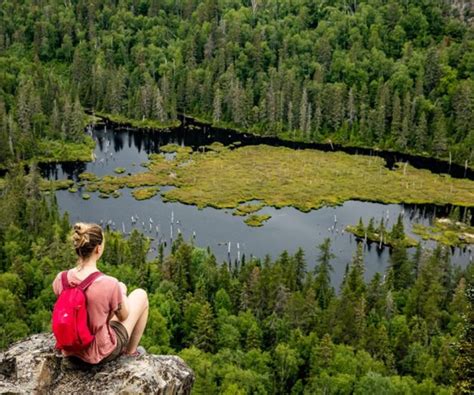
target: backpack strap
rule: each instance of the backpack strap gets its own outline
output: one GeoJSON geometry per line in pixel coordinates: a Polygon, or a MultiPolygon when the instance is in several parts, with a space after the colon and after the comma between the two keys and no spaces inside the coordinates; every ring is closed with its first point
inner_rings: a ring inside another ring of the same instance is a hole
{"type": "Polygon", "coordinates": [[[70,288],[71,288],[67,277],[68,271],[63,271],[61,274],[61,278],[62,286],[63,290],[70,288]]]}
{"type": "Polygon", "coordinates": [[[79,288],[83,291],[87,291],[86,290],[92,283],[95,279],[102,275],[103,274],[99,271],[92,273],[86,278],[78,285],[76,286],[79,288]]]}

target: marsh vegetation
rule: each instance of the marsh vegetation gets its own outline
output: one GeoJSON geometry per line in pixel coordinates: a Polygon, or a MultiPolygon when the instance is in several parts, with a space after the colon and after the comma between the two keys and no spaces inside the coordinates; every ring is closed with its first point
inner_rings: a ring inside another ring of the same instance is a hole
{"type": "MultiPolygon", "coordinates": [[[[305,212],[327,205],[337,205],[349,200],[356,200],[387,203],[402,203],[471,206],[474,199],[474,181],[454,178],[444,174],[434,174],[427,170],[417,169],[406,163],[399,163],[392,169],[387,168],[382,158],[372,156],[350,155],[339,152],[324,152],[310,149],[300,150],[262,145],[240,147],[232,149],[215,143],[210,150],[192,152],[192,148],[169,144],[160,148],[162,153],[150,154],[148,162],[142,164],[146,171],[128,175],[109,175],[100,177],[85,172],[78,177],[85,183],[86,190],[110,194],[124,187],[130,188],[164,186],[175,187],[160,194],[167,201],[175,201],[195,205],[200,208],[209,207],[235,209],[234,214],[245,216],[259,210],[264,206],[282,207],[291,206],[305,212]],[[244,204],[256,200],[259,204],[244,204]]],[[[156,194],[141,195],[150,198],[156,194]]]]}

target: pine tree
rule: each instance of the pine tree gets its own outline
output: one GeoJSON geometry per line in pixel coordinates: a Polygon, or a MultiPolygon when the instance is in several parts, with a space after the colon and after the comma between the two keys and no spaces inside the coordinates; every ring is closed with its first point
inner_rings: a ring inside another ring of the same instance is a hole
{"type": "Polygon", "coordinates": [[[288,104],[287,118],[288,130],[289,131],[291,132],[293,129],[293,104],[291,100],[290,100],[288,104]]]}
{"type": "Polygon", "coordinates": [[[454,124],[457,136],[461,139],[467,136],[468,132],[474,123],[474,90],[472,81],[468,80],[460,82],[460,83],[455,93],[453,98],[454,120],[454,124]]]}
{"type": "Polygon", "coordinates": [[[61,135],[61,119],[58,107],[57,102],[55,99],[53,103],[53,108],[51,117],[50,126],[52,133],[53,136],[58,137],[61,135]]]}
{"type": "Polygon", "coordinates": [[[70,99],[69,95],[65,95],[64,100],[62,116],[62,125],[61,129],[63,134],[66,138],[70,138],[70,137],[72,133],[72,111],[70,99]]]}
{"type": "Polygon", "coordinates": [[[334,295],[334,291],[331,285],[330,278],[331,271],[333,270],[330,262],[335,256],[332,254],[330,249],[331,243],[329,237],[318,247],[320,252],[317,260],[317,264],[315,268],[315,275],[316,275],[314,283],[317,303],[321,309],[327,309],[331,300],[334,295]]]}
{"type": "Polygon", "coordinates": [[[393,139],[394,138],[396,142],[401,142],[400,135],[402,132],[401,108],[400,98],[397,92],[395,92],[394,95],[392,111],[391,130],[391,134],[393,139]]]}
{"type": "Polygon", "coordinates": [[[353,92],[354,88],[352,86],[349,91],[348,98],[348,102],[347,115],[350,127],[352,128],[354,123],[356,119],[356,115],[355,100],[353,92]]]}
{"type": "Polygon", "coordinates": [[[415,132],[415,141],[414,148],[418,151],[424,151],[426,148],[427,143],[428,139],[428,132],[427,121],[426,116],[424,111],[421,111],[415,132]]]}
{"type": "Polygon", "coordinates": [[[213,121],[217,123],[221,122],[222,112],[222,95],[221,91],[217,85],[215,92],[213,104],[213,121]]]}
{"type": "Polygon", "coordinates": [[[206,301],[202,306],[197,316],[194,324],[193,333],[193,344],[200,349],[206,352],[213,352],[216,339],[215,327],[214,320],[214,316],[212,310],[211,305],[206,301]]]}
{"type": "Polygon", "coordinates": [[[160,90],[158,86],[157,85],[154,89],[153,104],[152,117],[157,120],[161,122],[166,122],[167,118],[164,108],[163,98],[161,94],[160,90]]]}
{"type": "Polygon", "coordinates": [[[17,99],[17,116],[18,124],[21,129],[21,133],[29,134],[32,130],[32,120],[33,110],[31,107],[31,99],[33,92],[33,86],[31,80],[27,79],[23,79],[20,83],[18,90],[17,99]]]}
{"type": "Polygon", "coordinates": [[[308,105],[307,115],[307,119],[305,124],[306,130],[305,129],[306,135],[306,139],[309,140],[311,139],[312,120],[312,106],[310,102],[308,105]]]}
{"type": "Polygon", "coordinates": [[[306,131],[307,115],[308,100],[307,91],[305,87],[304,86],[303,90],[300,107],[300,117],[299,128],[303,133],[306,131]]]}
{"type": "Polygon", "coordinates": [[[293,258],[295,274],[296,286],[296,290],[301,290],[303,286],[304,279],[306,275],[306,263],[304,255],[304,252],[302,248],[298,248],[298,249],[293,258]]]}
{"type": "Polygon", "coordinates": [[[337,306],[336,315],[338,323],[334,329],[335,337],[340,341],[353,345],[357,345],[364,336],[366,317],[366,301],[365,296],[366,288],[364,280],[364,260],[363,256],[362,243],[358,243],[356,253],[355,253],[346,278],[342,286],[341,296],[338,301],[337,306]]]}
{"type": "Polygon", "coordinates": [[[314,133],[316,137],[316,139],[321,132],[322,122],[321,104],[319,99],[317,99],[315,105],[314,119],[313,123],[314,125],[314,133]]]}
{"type": "Polygon", "coordinates": [[[74,141],[80,141],[83,139],[84,123],[84,113],[80,102],[78,97],[76,97],[73,108],[71,116],[70,134],[69,138],[74,141]]]}
{"type": "Polygon", "coordinates": [[[439,55],[439,51],[434,46],[427,51],[426,55],[425,68],[425,72],[424,79],[425,89],[428,95],[436,88],[442,76],[441,64],[439,55]]]}
{"type": "Polygon", "coordinates": [[[413,282],[413,269],[412,262],[408,259],[407,252],[405,247],[399,245],[395,245],[391,252],[389,260],[390,262],[390,267],[393,272],[393,285],[395,290],[401,290],[409,287],[413,282]]]}
{"type": "Polygon", "coordinates": [[[402,241],[405,239],[405,235],[403,221],[403,217],[400,213],[397,219],[397,222],[393,225],[392,230],[390,235],[393,241],[394,240],[398,241],[402,241]]]}
{"type": "Polygon", "coordinates": [[[375,128],[377,140],[379,142],[383,142],[385,137],[386,131],[386,117],[387,109],[389,98],[389,89],[387,84],[380,82],[378,91],[377,95],[376,106],[376,123],[375,128]]]}
{"type": "Polygon", "coordinates": [[[8,116],[6,112],[4,101],[0,98],[0,164],[4,164],[7,160],[14,153],[10,152],[9,145],[8,121],[8,116]]]}
{"type": "Polygon", "coordinates": [[[446,121],[443,112],[439,107],[435,107],[433,120],[432,127],[433,132],[432,149],[435,155],[439,157],[443,157],[447,151],[448,145],[446,133],[446,121]]]}

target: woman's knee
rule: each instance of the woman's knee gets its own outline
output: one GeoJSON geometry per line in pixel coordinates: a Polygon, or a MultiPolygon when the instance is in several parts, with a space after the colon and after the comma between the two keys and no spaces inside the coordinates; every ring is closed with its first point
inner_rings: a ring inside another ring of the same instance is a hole
{"type": "Polygon", "coordinates": [[[144,305],[145,308],[148,308],[149,303],[148,302],[148,297],[147,292],[143,289],[139,288],[132,291],[132,292],[129,296],[129,298],[133,294],[135,299],[136,298],[139,299],[144,305]]]}

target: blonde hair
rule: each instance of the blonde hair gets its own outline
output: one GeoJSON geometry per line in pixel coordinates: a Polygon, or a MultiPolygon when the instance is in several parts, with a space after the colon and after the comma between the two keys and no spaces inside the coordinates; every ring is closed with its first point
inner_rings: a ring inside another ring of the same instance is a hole
{"type": "Polygon", "coordinates": [[[80,258],[85,259],[91,256],[94,250],[97,246],[102,244],[104,237],[102,228],[98,225],[93,223],[91,224],[79,222],[75,224],[73,228],[74,230],[72,237],[72,241],[76,252],[80,258]]]}

